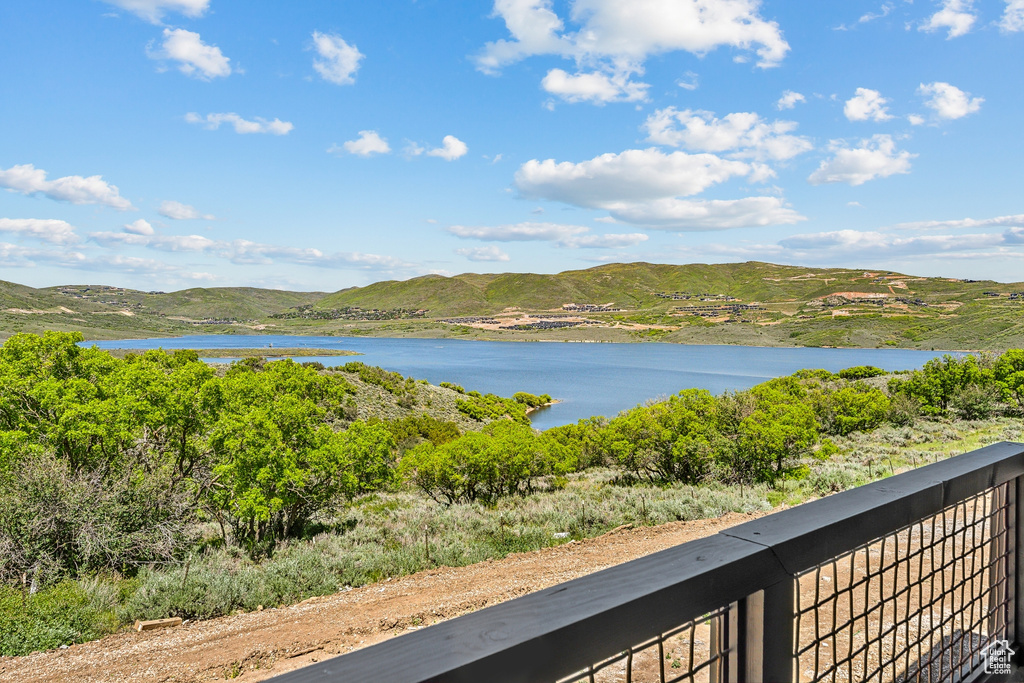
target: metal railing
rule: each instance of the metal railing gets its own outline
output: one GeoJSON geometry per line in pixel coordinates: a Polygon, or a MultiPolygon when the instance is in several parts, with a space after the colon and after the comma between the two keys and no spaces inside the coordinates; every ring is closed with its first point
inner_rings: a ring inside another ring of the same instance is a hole
{"type": "Polygon", "coordinates": [[[930,683],[983,680],[1005,662],[1006,646],[1020,653],[1024,635],[1024,553],[1017,552],[1024,540],[1024,444],[1004,442],[742,524],[727,530],[275,678],[276,683],[338,683],[345,681],[441,682],[700,681],[917,681],[930,683]]]}

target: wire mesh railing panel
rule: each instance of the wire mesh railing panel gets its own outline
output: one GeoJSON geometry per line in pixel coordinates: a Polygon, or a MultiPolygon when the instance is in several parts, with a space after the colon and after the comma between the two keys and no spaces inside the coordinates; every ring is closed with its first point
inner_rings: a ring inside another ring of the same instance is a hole
{"type": "Polygon", "coordinates": [[[1006,639],[1011,621],[1012,551],[1009,494],[1009,484],[1000,485],[957,503],[935,514],[797,575],[796,653],[799,681],[836,681],[948,683],[964,680],[983,667],[983,651],[995,641],[1006,639]]]}
{"type": "Polygon", "coordinates": [[[563,679],[558,683],[717,683],[728,680],[729,666],[735,666],[736,638],[730,620],[735,614],[735,605],[719,609],[630,648],[563,679]]]}

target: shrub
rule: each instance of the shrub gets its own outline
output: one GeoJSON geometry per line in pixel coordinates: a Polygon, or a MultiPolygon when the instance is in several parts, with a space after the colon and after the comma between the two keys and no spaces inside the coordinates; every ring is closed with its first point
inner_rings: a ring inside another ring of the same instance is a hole
{"type": "Polygon", "coordinates": [[[65,581],[50,588],[44,589],[30,596],[25,595],[22,591],[0,585],[0,656],[19,656],[101,637],[116,630],[117,620],[113,612],[93,604],[85,590],[78,584],[72,581],[65,581]]]}
{"type": "Polygon", "coordinates": [[[876,367],[867,365],[869,366],[857,366],[844,369],[837,373],[839,377],[846,380],[861,380],[888,374],[886,371],[876,367]]]}

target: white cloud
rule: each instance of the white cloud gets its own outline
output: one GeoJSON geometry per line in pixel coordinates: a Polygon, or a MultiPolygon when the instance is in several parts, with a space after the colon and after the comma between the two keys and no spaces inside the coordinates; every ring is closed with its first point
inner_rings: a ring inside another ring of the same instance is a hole
{"type": "Polygon", "coordinates": [[[152,225],[147,221],[143,219],[139,219],[124,226],[125,232],[138,235],[151,236],[155,234],[155,231],[152,225]]]}
{"type": "Polygon", "coordinates": [[[601,105],[609,102],[646,100],[649,84],[630,81],[631,72],[597,71],[572,75],[561,69],[555,68],[548,72],[541,84],[544,90],[569,102],[588,102],[601,105]]]}
{"type": "Polygon", "coordinates": [[[630,247],[649,240],[646,234],[640,233],[610,234],[583,235],[567,239],[558,245],[570,248],[598,249],[630,247]]]}
{"type": "Polygon", "coordinates": [[[573,76],[559,69],[550,71],[545,79],[545,89],[573,101],[604,102],[645,98],[647,84],[630,82],[631,74],[643,73],[643,64],[649,56],[681,50],[702,56],[720,47],[756,52],[761,68],[777,66],[790,49],[776,23],[764,20],[759,14],[760,0],[645,0],[641,2],[623,2],[619,0],[575,0],[571,5],[568,18],[579,28],[574,32],[565,30],[565,22],[554,11],[551,0],[495,0],[492,16],[504,19],[510,38],[487,43],[476,59],[478,68],[486,73],[495,73],[505,66],[534,55],[555,55],[574,60],[577,66],[587,68],[573,76]]]}
{"type": "Polygon", "coordinates": [[[842,230],[838,231],[793,236],[779,241],[779,245],[787,249],[810,252],[831,251],[847,255],[859,253],[872,256],[885,258],[954,252],[967,252],[1014,244],[1013,237],[998,233],[950,235],[934,235],[906,238],[888,235],[881,232],[871,231],[842,230]]]}
{"type": "Polygon", "coordinates": [[[935,82],[928,84],[921,84],[917,91],[919,95],[930,98],[924,104],[933,110],[939,119],[949,120],[958,119],[979,111],[984,99],[980,97],[971,98],[969,94],[948,83],[942,82],[935,82]]]}
{"type": "Polygon", "coordinates": [[[131,246],[172,253],[199,253],[221,258],[240,265],[266,265],[281,262],[327,268],[351,267],[370,270],[407,270],[414,265],[393,257],[359,252],[341,252],[327,253],[315,248],[304,248],[266,244],[239,239],[231,241],[213,240],[201,235],[175,235],[143,234],[133,229],[136,225],[125,226],[124,232],[96,232],[89,235],[90,239],[104,247],[131,246]]]}
{"type": "Polygon", "coordinates": [[[185,122],[202,125],[209,130],[216,130],[223,124],[231,124],[234,128],[235,132],[241,134],[262,134],[285,135],[295,128],[291,122],[282,121],[277,118],[271,121],[260,117],[255,117],[255,120],[247,120],[235,113],[211,113],[203,117],[196,113],[190,112],[185,115],[185,122]]]}
{"type": "Polygon", "coordinates": [[[904,230],[945,230],[999,227],[1018,228],[1024,227],[1024,214],[1015,214],[986,219],[974,219],[970,218],[941,221],[922,221],[897,224],[892,228],[904,230]]]}
{"type": "Polygon", "coordinates": [[[874,13],[870,12],[864,14],[858,19],[858,23],[868,23],[877,19],[887,17],[895,7],[890,3],[884,3],[878,12],[874,13]]]}
{"type": "Polygon", "coordinates": [[[715,118],[712,112],[687,110],[679,111],[672,107],[654,111],[647,119],[643,127],[648,133],[648,141],[658,144],[685,148],[693,151],[718,153],[731,152],[730,156],[740,158],[769,159],[779,161],[788,159],[814,148],[807,138],[789,135],[797,126],[796,122],[784,121],[766,122],[754,113],[741,112],[728,114],[721,119],[715,118]]]}
{"type": "Polygon", "coordinates": [[[50,219],[18,219],[0,218],[0,233],[9,233],[21,236],[30,237],[54,244],[68,244],[78,242],[80,238],[75,234],[73,226],[62,220],[50,219]]]}
{"type": "Polygon", "coordinates": [[[496,246],[492,246],[456,249],[455,253],[466,258],[471,261],[480,262],[506,262],[510,260],[509,255],[496,246]]]}
{"type": "Polygon", "coordinates": [[[430,150],[425,153],[429,156],[439,157],[447,161],[453,161],[465,155],[468,151],[468,147],[465,143],[454,136],[447,135],[443,138],[441,147],[430,150]]]}
{"type": "Polygon", "coordinates": [[[1024,0],[1006,0],[1006,7],[999,25],[1002,30],[1008,32],[1017,32],[1024,31],[1024,0]]]}
{"type": "Polygon", "coordinates": [[[931,32],[948,28],[947,40],[964,35],[970,31],[977,18],[974,12],[973,0],[941,0],[941,8],[918,27],[920,31],[931,32]]]}
{"type": "Polygon", "coordinates": [[[213,251],[219,243],[201,235],[161,235],[135,231],[132,226],[125,226],[125,231],[120,233],[110,232],[96,232],[89,235],[91,240],[104,246],[123,245],[144,247],[159,251],[170,252],[186,252],[197,253],[213,251]]]}
{"type": "Polygon", "coordinates": [[[355,83],[355,75],[359,68],[360,61],[366,56],[359,52],[355,45],[351,45],[339,36],[335,34],[327,34],[314,31],[312,37],[315,49],[320,58],[315,60],[313,64],[315,70],[324,80],[339,85],[350,85],[355,83]]]}
{"type": "Polygon", "coordinates": [[[203,43],[199,34],[182,29],[163,29],[164,40],[160,50],[154,50],[151,45],[148,52],[150,58],[161,60],[173,60],[179,62],[178,69],[184,74],[204,80],[231,75],[232,71],[229,58],[223,55],[218,47],[203,43]]]}
{"type": "Polygon", "coordinates": [[[34,267],[39,261],[66,267],[75,267],[86,259],[85,255],[77,251],[57,250],[42,248],[30,248],[9,243],[0,242],[0,266],[9,267],[34,267]]]}
{"type": "Polygon", "coordinates": [[[712,186],[736,177],[745,177],[754,182],[767,178],[773,171],[762,164],[728,160],[712,154],[664,153],[653,148],[645,150],[628,150],[619,154],[607,154],[579,163],[532,160],[522,165],[515,176],[515,184],[523,198],[554,200],[586,208],[607,210],[615,220],[666,229],[706,230],[791,223],[804,219],[799,214],[783,205],[781,199],[770,197],[751,197],[735,200],[687,201],[680,198],[697,194],[712,186]]]}
{"type": "Polygon", "coordinates": [[[608,153],[580,163],[531,160],[522,165],[515,175],[515,185],[525,198],[547,199],[589,208],[605,208],[623,202],[638,202],[668,197],[693,195],[733,177],[750,175],[754,169],[750,164],[726,159],[710,154],[664,153],[654,148],[643,150],[627,150],[618,154],[608,153]]]}
{"type": "Polygon", "coordinates": [[[210,0],[104,0],[105,2],[130,12],[154,24],[159,24],[162,20],[165,12],[177,12],[191,18],[201,17],[208,9],[210,0]]]}
{"type": "Polygon", "coordinates": [[[833,157],[822,162],[818,169],[809,176],[809,182],[816,185],[826,183],[845,183],[855,186],[861,185],[870,180],[887,177],[892,175],[909,173],[911,168],[910,159],[917,156],[906,151],[898,151],[891,136],[878,134],[869,139],[862,140],[860,146],[856,148],[845,147],[843,141],[833,141],[831,146],[834,153],[833,157]]]}
{"type": "Polygon", "coordinates": [[[699,85],[699,79],[698,75],[692,71],[688,71],[685,75],[685,79],[679,79],[675,82],[677,86],[686,90],[691,91],[698,89],[699,85]]]}
{"type": "Polygon", "coordinates": [[[807,219],[796,211],[785,206],[782,200],[776,197],[748,197],[734,200],[687,200],[668,198],[646,203],[624,204],[609,209],[612,216],[619,220],[658,229],[677,231],[708,231],[761,226],[793,224],[807,219]]]}
{"type": "Polygon", "coordinates": [[[917,114],[912,114],[907,117],[908,121],[911,125],[916,126],[922,125],[926,122],[925,118],[917,114]]]}
{"type": "Polygon", "coordinates": [[[65,176],[51,181],[47,179],[47,172],[42,169],[36,169],[32,164],[14,165],[6,170],[0,169],[0,187],[27,195],[39,193],[51,199],[77,204],[98,204],[121,210],[126,210],[134,208],[128,200],[120,196],[118,188],[106,182],[98,175],[86,177],[78,176],[65,176]]]}
{"type": "Polygon", "coordinates": [[[547,223],[524,222],[524,223],[500,225],[496,226],[470,226],[454,225],[447,228],[448,232],[460,238],[502,242],[525,241],[562,241],[589,232],[589,228],[583,226],[547,223]]]}
{"type": "Polygon", "coordinates": [[[857,88],[855,96],[845,102],[844,113],[849,121],[861,121],[872,120],[879,122],[893,118],[887,111],[888,100],[881,96],[880,92],[865,88],[857,88]]]}
{"type": "Polygon", "coordinates": [[[584,226],[549,223],[523,222],[523,223],[492,226],[450,226],[446,231],[460,238],[502,242],[531,241],[548,241],[565,248],[620,248],[634,245],[647,240],[647,235],[641,233],[621,234],[590,234],[590,228],[584,226]]]}
{"type": "Polygon", "coordinates": [[[215,216],[207,214],[200,213],[195,207],[171,200],[167,200],[162,202],[158,209],[158,213],[163,216],[175,220],[193,220],[197,219],[210,220],[215,220],[215,216]]]}
{"type": "Polygon", "coordinates": [[[386,139],[381,137],[375,130],[364,130],[359,132],[359,138],[344,142],[340,148],[335,145],[328,150],[329,153],[338,153],[342,151],[364,157],[368,157],[374,154],[385,154],[390,153],[391,149],[386,139]]]}
{"type": "Polygon", "coordinates": [[[806,97],[800,93],[790,90],[785,90],[775,106],[779,111],[793,109],[797,103],[806,103],[806,97]]]}

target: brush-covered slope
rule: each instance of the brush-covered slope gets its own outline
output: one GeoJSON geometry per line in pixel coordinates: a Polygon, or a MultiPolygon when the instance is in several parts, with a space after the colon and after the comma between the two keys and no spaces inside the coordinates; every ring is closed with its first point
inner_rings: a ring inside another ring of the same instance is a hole
{"type": "Polygon", "coordinates": [[[841,292],[848,292],[939,297],[948,300],[970,302],[990,289],[1020,291],[1024,284],[1008,285],[991,282],[969,282],[939,278],[919,278],[888,272],[782,266],[758,262],[712,265],[660,265],[640,262],[604,265],[589,269],[549,275],[509,273],[501,274],[466,274],[450,277],[432,275],[404,281],[388,281],[337,292],[320,299],[315,307],[326,309],[343,307],[429,309],[430,317],[497,313],[508,306],[531,310],[556,309],[569,302],[599,304],[612,303],[621,308],[669,307],[669,301],[657,295],[675,292],[728,295],[746,301],[774,302],[811,300],[841,292]]]}

